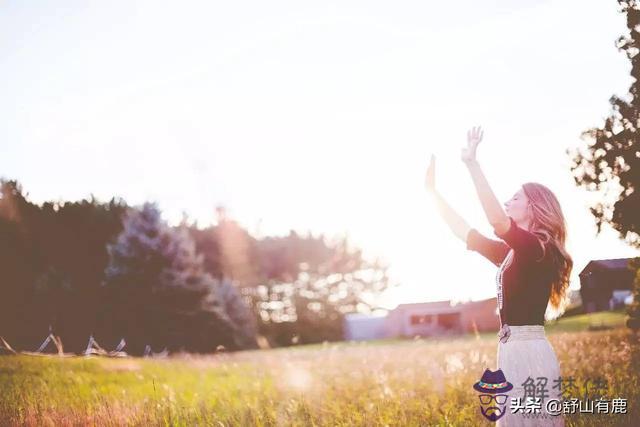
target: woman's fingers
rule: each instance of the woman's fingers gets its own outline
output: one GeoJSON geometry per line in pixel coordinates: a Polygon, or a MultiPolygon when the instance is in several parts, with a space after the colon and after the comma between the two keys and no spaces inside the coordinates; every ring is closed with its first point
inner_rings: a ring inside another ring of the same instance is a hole
{"type": "Polygon", "coordinates": [[[431,154],[431,157],[429,165],[427,171],[426,181],[426,185],[429,190],[433,190],[435,186],[435,156],[431,154]]]}
{"type": "Polygon", "coordinates": [[[471,146],[476,145],[482,140],[484,132],[481,127],[482,126],[475,126],[468,130],[467,135],[468,145],[471,146]]]}

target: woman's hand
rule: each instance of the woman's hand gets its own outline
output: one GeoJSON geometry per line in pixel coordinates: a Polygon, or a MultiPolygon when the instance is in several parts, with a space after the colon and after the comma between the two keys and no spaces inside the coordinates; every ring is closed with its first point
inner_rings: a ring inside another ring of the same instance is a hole
{"type": "Polygon", "coordinates": [[[430,161],[426,174],[425,185],[427,190],[432,193],[435,192],[435,157],[436,156],[432,155],[430,161]]]}
{"type": "Polygon", "coordinates": [[[476,152],[478,144],[482,141],[483,133],[481,127],[473,127],[467,134],[467,147],[463,148],[461,154],[461,159],[466,163],[472,163],[476,161],[476,152]]]}

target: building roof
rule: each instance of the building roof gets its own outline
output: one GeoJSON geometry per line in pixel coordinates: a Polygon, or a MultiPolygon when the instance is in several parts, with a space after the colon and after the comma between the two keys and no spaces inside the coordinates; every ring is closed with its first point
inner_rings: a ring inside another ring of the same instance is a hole
{"type": "Polygon", "coordinates": [[[491,297],[486,299],[471,301],[461,301],[454,305],[454,307],[461,307],[466,308],[480,305],[489,304],[495,304],[497,300],[497,297],[491,297]]]}
{"type": "Polygon", "coordinates": [[[580,273],[580,276],[596,270],[628,270],[628,263],[632,258],[619,258],[621,259],[616,259],[594,260],[590,261],[580,273]]]}
{"type": "Polygon", "coordinates": [[[453,305],[451,300],[447,300],[430,302],[408,303],[399,304],[393,311],[396,312],[407,310],[413,310],[418,309],[422,311],[443,313],[446,312],[456,312],[463,309],[479,305],[496,303],[496,297],[492,297],[486,299],[475,301],[460,301],[453,305]]]}
{"type": "Polygon", "coordinates": [[[439,314],[460,312],[459,306],[452,306],[450,299],[445,301],[440,301],[416,303],[410,303],[400,304],[390,312],[390,316],[400,315],[400,313],[411,312],[419,312],[422,314],[439,314]]]}
{"type": "Polygon", "coordinates": [[[351,320],[361,320],[376,319],[385,318],[387,314],[379,314],[359,313],[347,313],[344,317],[351,320]]]}
{"type": "Polygon", "coordinates": [[[446,308],[451,308],[451,300],[445,300],[443,301],[426,302],[414,303],[407,303],[399,304],[395,309],[414,308],[423,308],[427,309],[446,308]]]}

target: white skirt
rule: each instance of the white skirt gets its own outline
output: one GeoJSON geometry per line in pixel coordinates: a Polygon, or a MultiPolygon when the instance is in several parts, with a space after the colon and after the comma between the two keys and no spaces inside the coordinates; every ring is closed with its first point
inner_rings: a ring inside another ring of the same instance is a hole
{"type": "Polygon", "coordinates": [[[505,414],[497,420],[496,425],[500,427],[529,426],[564,426],[563,414],[555,415],[549,414],[546,410],[546,402],[550,399],[561,399],[562,394],[557,385],[557,381],[560,376],[559,364],[555,353],[545,334],[543,325],[531,325],[513,326],[509,325],[510,333],[505,342],[499,341],[497,352],[497,364],[504,374],[507,381],[513,384],[513,389],[507,392],[508,396],[505,414]],[[514,414],[511,409],[511,398],[521,397],[522,405],[526,407],[525,388],[528,396],[542,397],[542,404],[539,413],[525,413],[521,410],[514,414]],[[543,384],[546,378],[547,384],[543,384]]]}

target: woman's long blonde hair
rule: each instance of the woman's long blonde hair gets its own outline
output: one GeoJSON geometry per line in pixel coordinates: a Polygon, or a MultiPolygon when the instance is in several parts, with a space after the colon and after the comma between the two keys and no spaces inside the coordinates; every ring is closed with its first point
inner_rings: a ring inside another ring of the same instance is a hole
{"type": "Polygon", "coordinates": [[[549,302],[552,308],[558,312],[563,312],[569,301],[568,292],[570,277],[573,266],[573,260],[566,250],[565,246],[567,235],[567,225],[559,201],[551,190],[542,184],[530,182],[522,186],[523,190],[529,201],[528,209],[530,221],[529,230],[542,238],[546,250],[552,249],[550,254],[556,271],[553,279],[549,302]]]}

